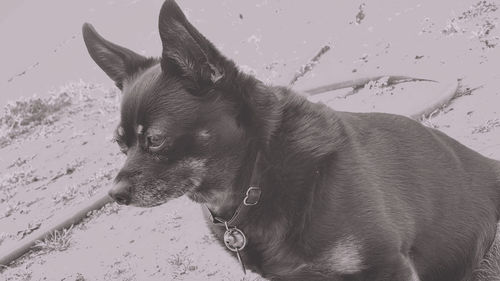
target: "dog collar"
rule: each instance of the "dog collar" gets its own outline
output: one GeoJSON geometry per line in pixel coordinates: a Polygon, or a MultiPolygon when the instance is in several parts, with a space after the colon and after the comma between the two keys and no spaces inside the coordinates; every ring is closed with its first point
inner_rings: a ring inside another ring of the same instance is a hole
{"type": "Polygon", "coordinates": [[[227,229],[224,234],[224,244],[230,251],[235,252],[245,275],[246,273],[246,269],[240,254],[247,244],[247,239],[243,231],[238,228],[237,227],[245,216],[254,205],[258,204],[261,195],[261,191],[257,174],[257,169],[260,159],[260,153],[258,153],[253,167],[249,186],[242,201],[237,208],[229,220],[224,220],[223,218],[217,217],[205,204],[205,208],[213,224],[223,226],[227,229]]]}
{"type": "Polygon", "coordinates": [[[231,218],[227,221],[219,217],[215,216],[213,212],[207,207],[206,207],[209,212],[209,216],[212,223],[223,226],[227,224],[229,228],[230,227],[235,227],[240,224],[245,214],[249,211],[250,207],[255,205],[259,202],[261,193],[261,189],[257,186],[251,185],[247,190],[244,198],[233,214],[231,218]]]}

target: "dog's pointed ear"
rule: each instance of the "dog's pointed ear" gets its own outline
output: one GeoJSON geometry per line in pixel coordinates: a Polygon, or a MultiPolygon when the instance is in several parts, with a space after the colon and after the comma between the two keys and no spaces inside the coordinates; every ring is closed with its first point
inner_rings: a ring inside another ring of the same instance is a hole
{"type": "Polygon", "coordinates": [[[139,69],[147,67],[151,64],[152,60],[136,53],[126,48],[120,46],[108,41],[98,34],[94,27],[90,23],[85,23],[82,27],[82,32],[85,44],[91,57],[97,64],[115,83],[118,88],[122,89],[123,83],[127,78],[136,73],[139,69]]]}
{"type": "Polygon", "coordinates": [[[199,89],[212,85],[224,77],[228,62],[210,42],[189,22],[180,8],[174,0],[166,0],[161,9],[159,19],[159,27],[160,35],[163,47],[161,63],[162,71],[166,73],[172,73],[193,82],[193,86],[199,89]]]}

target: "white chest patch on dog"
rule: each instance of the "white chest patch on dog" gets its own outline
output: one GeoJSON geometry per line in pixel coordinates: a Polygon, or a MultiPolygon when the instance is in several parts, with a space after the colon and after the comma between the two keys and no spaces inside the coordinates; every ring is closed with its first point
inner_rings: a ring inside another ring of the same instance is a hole
{"type": "Polygon", "coordinates": [[[360,242],[356,240],[355,236],[350,235],[346,237],[337,241],[337,242],[330,252],[331,254],[328,260],[331,269],[337,273],[344,274],[352,274],[361,271],[363,268],[363,263],[361,255],[362,246],[360,242]]]}
{"type": "Polygon", "coordinates": [[[410,263],[411,271],[411,281],[420,281],[420,279],[413,265],[411,264],[413,263],[410,263]]]}

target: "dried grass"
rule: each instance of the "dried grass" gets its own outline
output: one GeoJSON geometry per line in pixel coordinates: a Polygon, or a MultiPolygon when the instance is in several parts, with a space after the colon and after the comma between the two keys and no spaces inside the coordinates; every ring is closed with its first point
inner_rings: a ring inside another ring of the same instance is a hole
{"type": "Polygon", "coordinates": [[[53,251],[63,251],[69,248],[71,244],[71,235],[73,228],[73,224],[70,228],[61,230],[62,231],[56,230],[46,238],[43,240],[38,240],[35,244],[34,248],[39,250],[45,253],[53,251]]]}

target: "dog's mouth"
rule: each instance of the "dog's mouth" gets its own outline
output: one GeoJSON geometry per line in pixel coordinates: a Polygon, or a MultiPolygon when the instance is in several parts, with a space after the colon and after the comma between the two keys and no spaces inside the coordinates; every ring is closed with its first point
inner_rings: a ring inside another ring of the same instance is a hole
{"type": "Polygon", "coordinates": [[[169,198],[168,200],[153,202],[135,201],[135,200],[130,202],[129,206],[137,207],[142,208],[151,208],[159,206],[164,204],[171,200],[169,198]]]}
{"type": "Polygon", "coordinates": [[[139,173],[130,177],[120,179],[110,191],[109,194],[118,204],[147,208],[158,206],[168,202],[173,199],[180,197],[186,193],[190,193],[200,187],[206,174],[205,160],[189,158],[181,161],[173,167],[157,175],[143,173],[139,173]]]}
{"type": "Polygon", "coordinates": [[[198,187],[198,185],[194,184],[192,180],[189,178],[181,181],[171,182],[156,181],[152,184],[150,184],[143,186],[140,185],[136,186],[135,190],[131,192],[131,196],[130,201],[128,205],[145,208],[154,207],[167,203],[171,200],[182,196],[186,193],[198,187]]]}

